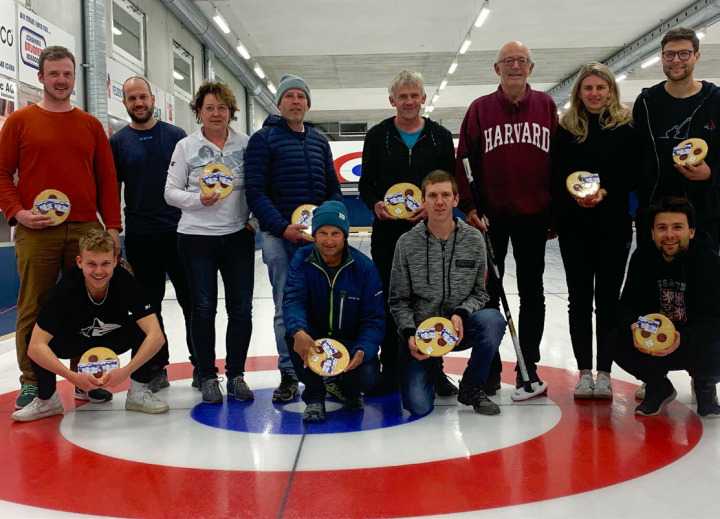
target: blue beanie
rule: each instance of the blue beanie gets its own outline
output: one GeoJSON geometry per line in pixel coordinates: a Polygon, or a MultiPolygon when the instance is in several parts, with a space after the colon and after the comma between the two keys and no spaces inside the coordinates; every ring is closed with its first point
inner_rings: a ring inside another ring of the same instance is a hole
{"type": "Polygon", "coordinates": [[[326,225],[336,226],[342,230],[346,238],[349,236],[349,219],[347,210],[343,203],[338,201],[327,201],[313,211],[312,220],[312,235],[314,236],[319,228],[326,225]]]}
{"type": "Polygon", "coordinates": [[[308,102],[308,109],[311,103],[310,91],[305,81],[297,75],[287,74],[282,76],[275,95],[275,106],[278,106],[282,97],[287,90],[294,89],[300,89],[306,94],[308,102]]]}

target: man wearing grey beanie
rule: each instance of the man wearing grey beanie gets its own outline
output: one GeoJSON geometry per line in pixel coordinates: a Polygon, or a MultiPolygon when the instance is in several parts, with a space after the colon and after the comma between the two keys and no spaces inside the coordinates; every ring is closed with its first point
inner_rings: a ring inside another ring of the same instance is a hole
{"type": "Polygon", "coordinates": [[[260,223],[263,261],[267,266],[272,289],[275,309],[274,320],[274,332],[278,354],[278,367],[281,373],[281,381],[272,396],[274,402],[289,402],[299,394],[297,377],[289,354],[282,309],[283,293],[288,267],[295,251],[311,241],[302,231],[306,226],[291,223],[291,215],[296,208],[304,204],[320,205],[327,200],[343,200],[329,144],[323,135],[303,119],[310,106],[310,90],[302,78],[288,74],[281,77],[275,100],[281,115],[270,115],[263,124],[263,128],[253,134],[248,144],[245,157],[246,190],[249,207],[260,223]]]}

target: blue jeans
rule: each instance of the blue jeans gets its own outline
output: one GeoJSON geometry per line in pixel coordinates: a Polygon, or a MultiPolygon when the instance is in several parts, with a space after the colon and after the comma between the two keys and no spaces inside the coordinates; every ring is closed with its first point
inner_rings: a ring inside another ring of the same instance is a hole
{"type": "Polygon", "coordinates": [[[285,337],[285,329],[282,310],[283,292],[291,259],[296,251],[306,243],[295,244],[283,238],[279,238],[267,232],[261,232],[262,255],[263,261],[267,268],[272,289],[273,299],[275,309],[273,325],[278,357],[278,369],[283,372],[289,373],[297,380],[292,362],[289,355],[289,349],[285,337]]]}
{"type": "MultiPolygon", "coordinates": [[[[465,337],[453,351],[460,351],[471,349],[471,354],[460,384],[460,389],[470,389],[481,385],[486,381],[492,360],[498,350],[505,331],[506,321],[497,309],[484,308],[475,312],[463,324],[465,337]]],[[[434,385],[436,370],[440,369],[440,358],[434,357],[420,361],[411,355],[407,341],[400,339],[400,377],[403,407],[414,415],[424,415],[432,411],[435,394],[434,385]]]]}
{"type": "Polygon", "coordinates": [[[222,277],[225,290],[225,303],[228,319],[226,334],[226,375],[230,378],[243,374],[252,332],[252,302],[254,282],[254,234],[246,228],[232,234],[221,236],[209,236],[178,234],[178,247],[188,278],[191,295],[191,334],[198,375],[202,382],[216,376],[215,358],[215,321],[218,297],[218,270],[222,277]]]}

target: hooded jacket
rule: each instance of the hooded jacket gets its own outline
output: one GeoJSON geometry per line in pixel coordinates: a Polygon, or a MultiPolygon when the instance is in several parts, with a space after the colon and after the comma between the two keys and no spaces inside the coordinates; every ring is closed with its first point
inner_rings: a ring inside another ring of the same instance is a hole
{"type": "Polygon", "coordinates": [[[720,131],[716,128],[720,120],[720,89],[712,83],[702,81],[701,91],[696,95],[697,103],[690,117],[679,126],[671,128],[658,128],[658,114],[662,113],[674,99],[664,89],[665,81],[643,90],[637,99],[633,108],[633,115],[636,127],[642,141],[640,150],[641,158],[638,182],[638,197],[640,208],[644,208],[666,196],[682,196],[688,199],[696,209],[699,222],[705,222],[716,217],[717,189],[720,184],[720,131]],[[681,142],[691,137],[704,139],[710,151],[705,159],[711,170],[712,176],[708,181],[695,181],[687,179],[675,169],[671,149],[681,142]]]}
{"type": "Polygon", "coordinates": [[[250,210],[259,221],[261,229],[282,238],[294,210],[302,204],[320,205],[327,200],[343,200],[329,144],[323,135],[306,122],[304,132],[294,132],[282,117],[271,114],[263,124],[263,128],[253,134],[249,141],[245,156],[246,194],[250,210]]]}
{"type": "Polygon", "coordinates": [[[455,218],[456,228],[447,240],[439,240],[429,230],[425,222],[419,223],[399,239],[394,257],[390,285],[389,305],[401,336],[406,339],[414,334],[419,324],[431,317],[442,317],[449,318],[453,315],[459,315],[465,322],[472,313],[483,308],[489,298],[486,289],[486,250],[481,232],[455,218]]]}

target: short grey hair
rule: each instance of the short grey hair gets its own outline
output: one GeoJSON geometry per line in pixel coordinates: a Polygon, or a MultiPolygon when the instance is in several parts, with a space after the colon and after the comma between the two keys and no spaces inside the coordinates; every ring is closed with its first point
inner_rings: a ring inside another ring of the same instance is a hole
{"type": "Polygon", "coordinates": [[[388,88],[389,96],[394,99],[395,97],[395,90],[399,87],[418,86],[424,96],[425,95],[424,82],[423,76],[418,72],[406,69],[398,73],[391,82],[388,88]]]}
{"type": "Polygon", "coordinates": [[[498,52],[496,62],[499,63],[501,59],[503,49],[510,43],[514,43],[522,46],[527,50],[528,58],[530,62],[533,62],[531,51],[526,45],[519,41],[512,41],[514,42],[509,42],[504,45],[501,48],[498,52]]]}

